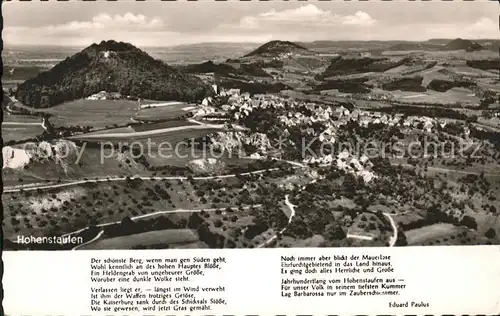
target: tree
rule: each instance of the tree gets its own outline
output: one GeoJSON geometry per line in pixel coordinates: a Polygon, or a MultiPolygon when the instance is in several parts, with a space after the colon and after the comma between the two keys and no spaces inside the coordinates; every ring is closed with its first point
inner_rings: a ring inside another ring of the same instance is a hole
{"type": "Polygon", "coordinates": [[[477,228],[477,224],[476,220],[473,217],[466,215],[462,218],[461,223],[461,225],[468,227],[468,228],[476,230],[477,228]]]}
{"type": "Polygon", "coordinates": [[[496,233],[494,229],[492,228],[490,228],[486,231],[485,236],[489,239],[493,239],[496,235],[496,233]]]}
{"type": "Polygon", "coordinates": [[[489,208],[489,212],[493,214],[496,214],[497,212],[497,210],[495,206],[493,205],[492,204],[489,208]]]}
{"type": "Polygon", "coordinates": [[[396,246],[407,246],[408,244],[406,236],[403,229],[400,226],[398,229],[398,237],[396,241],[396,246]]]}
{"type": "Polygon", "coordinates": [[[342,228],[341,225],[334,223],[330,224],[329,224],[325,227],[324,234],[325,239],[330,240],[341,240],[345,238],[346,238],[346,234],[342,228]]]}
{"type": "Polygon", "coordinates": [[[357,186],[357,180],[355,176],[353,174],[347,173],[344,178],[342,185],[347,197],[352,197],[355,195],[357,186]]]}
{"type": "Polygon", "coordinates": [[[370,222],[368,225],[368,229],[371,230],[376,230],[377,227],[376,226],[374,222],[370,222]]]}

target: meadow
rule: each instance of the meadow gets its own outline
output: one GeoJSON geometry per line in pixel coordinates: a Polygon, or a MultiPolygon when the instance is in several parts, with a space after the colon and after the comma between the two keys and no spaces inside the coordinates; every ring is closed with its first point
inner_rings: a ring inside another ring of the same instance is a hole
{"type": "Polygon", "coordinates": [[[115,126],[122,126],[131,123],[131,117],[133,117],[138,106],[137,101],[125,100],[91,100],[81,99],[69,102],[46,109],[40,109],[37,111],[52,114],[50,121],[56,127],[62,126],[66,127],[71,126],[89,126],[93,129],[102,129],[115,126]]]}
{"type": "Polygon", "coordinates": [[[2,124],[2,138],[5,144],[7,145],[12,142],[20,142],[20,141],[32,139],[43,134],[44,130],[41,125],[13,124],[2,124]]]}
{"type": "Polygon", "coordinates": [[[467,227],[461,226],[455,226],[451,224],[443,223],[439,223],[433,225],[425,226],[421,228],[409,230],[405,232],[407,240],[409,246],[420,245],[455,245],[460,244],[464,245],[485,244],[485,238],[474,231],[469,230],[467,227]]]}

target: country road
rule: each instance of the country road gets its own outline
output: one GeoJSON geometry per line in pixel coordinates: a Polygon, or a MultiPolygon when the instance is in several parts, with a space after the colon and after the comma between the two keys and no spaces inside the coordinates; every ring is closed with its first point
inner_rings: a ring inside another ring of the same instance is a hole
{"type": "MultiPolygon", "coordinates": [[[[47,185],[34,186],[31,184],[24,186],[17,186],[14,188],[8,188],[3,191],[5,193],[16,193],[22,191],[29,191],[49,189],[60,188],[89,183],[109,182],[124,181],[128,178],[132,179],[151,180],[155,181],[162,180],[187,180],[189,177],[179,176],[166,176],[162,177],[156,176],[152,176],[146,177],[141,176],[137,177],[124,177],[104,178],[83,180],[79,180],[70,182],[47,185]]],[[[215,176],[195,177],[191,177],[195,180],[204,180],[223,179],[232,178],[237,176],[237,174],[230,174],[226,175],[215,176]]],[[[242,176],[260,174],[264,173],[268,171],[275,171],[281,168],[269,168],[271,169],[266,169],[242,173],[238,174],[242,176]]]]}
{"type": "Polygon", "coordinates": [[[42,122],[38,123],[30,122],[2,122],[2,126],[39,126],[43,127],[43,126],[42,122]]]}

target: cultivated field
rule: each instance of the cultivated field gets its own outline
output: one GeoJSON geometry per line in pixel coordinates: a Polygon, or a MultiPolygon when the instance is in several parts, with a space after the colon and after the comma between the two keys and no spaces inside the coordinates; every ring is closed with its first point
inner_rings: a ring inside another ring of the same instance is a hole
{"type": "Polygon", "coordinates": [[[45,130],[42,127],[39,123],[32,123],[10,124],[4,122],[2,125],[2,138],[5,144],[8,144],[12,142],[17,142],[25,140],[30,140],[35,138],[38,136],[42,135],[45,130]]]}
{"type": "Polygon", "coordinates": [[[408,245],[456,245],[458,244],[465,245],[484,244],[485,238],[473,231],[469,231],[466,227],[455,226],[451,224],[445,224],[441,223],[423,227],[418,229],[410,230],[405,233],[408,241],[408,245]]]}
{"type": "Polygon", "coordinates": [[[131,123],[131,119],[134,115],[138,105],[137,101],[121,100],[89,100],[82,99],[69,102],[46,109],[38,111],[46,113],[53,115],[50,120],[56,126],[89,126],[93,129],[101,129],[116,126],[123,126],[131,123]]]}

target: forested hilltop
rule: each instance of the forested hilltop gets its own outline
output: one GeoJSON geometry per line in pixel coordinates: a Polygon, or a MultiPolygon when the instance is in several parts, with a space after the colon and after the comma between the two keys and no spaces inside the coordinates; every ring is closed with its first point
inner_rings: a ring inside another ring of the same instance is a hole
{"type": "Polygon", "coordinates": [[[16,98],[24,104],[37,108],[44,108],[88,96],[103,90],[117,92],[123,95],[156,100],[196,101],[201,99],[209,93],[210,87],[204,84],[200,79],[169,66],[163,62],[155,59],[136,47],[128,43],[118,42],[110,40],[89,46],[80,52],[62,61],[48,71],[40,73],[39,75],[20,84],[16,93],[16,98]]]}

